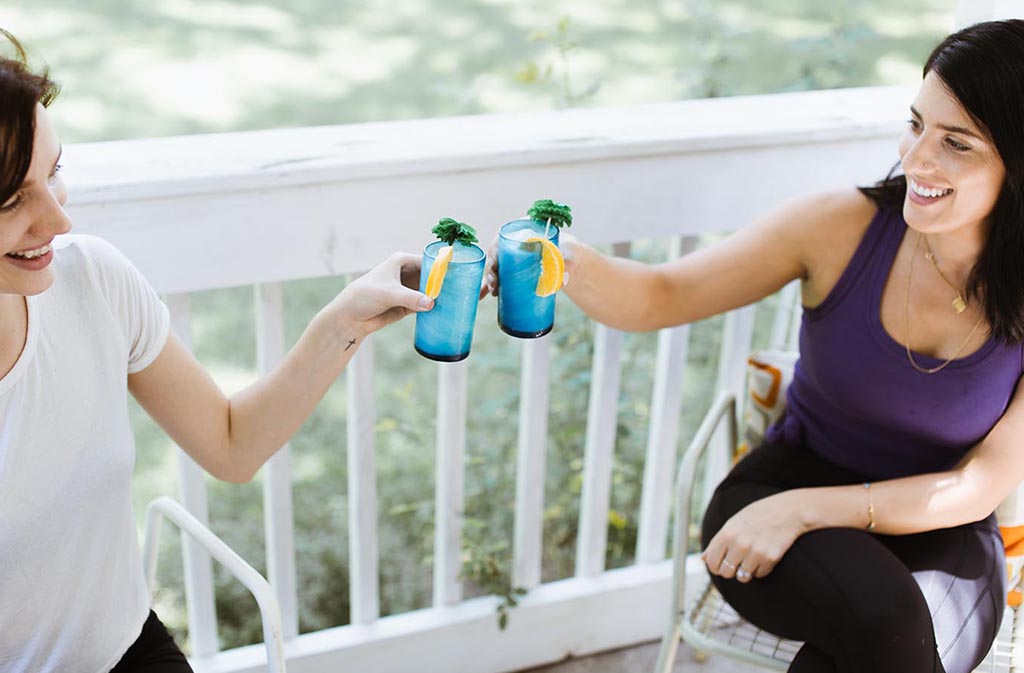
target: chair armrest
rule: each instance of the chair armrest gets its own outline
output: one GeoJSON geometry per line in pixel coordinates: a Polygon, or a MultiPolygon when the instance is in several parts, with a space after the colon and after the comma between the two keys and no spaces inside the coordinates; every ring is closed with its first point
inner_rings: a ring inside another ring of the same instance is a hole
{"type": "Polygon", "coordinates": [[[727,420],[728,446],[737,447],[738,435],[735,394],[721,393],[703,419],[693,439],[681,459],[677,475],[674,506],[673,551],[673,582],[672,621],[685,609],[684,600],[686,572],[686,561],[690,538],[689,531],[689,524],[691,513],[691,504],[698,465],[706,453],[715,432],[723,420],[727,420]]]}
{"type": "Polygon", "coordinates": [[[269,669],[273,673],[285,673],[282,621],[279,605],[275,594],[266,579],[224,542],[172,498],[164,496],[151,501],[147,509],[147,518],[143,546],[143,560],[148,589],[151,597],[155,587],[156,565],[160,530],[163,516],[168,519],[202,546],[251,592],[256,600],[260,610],[269,669]]]}

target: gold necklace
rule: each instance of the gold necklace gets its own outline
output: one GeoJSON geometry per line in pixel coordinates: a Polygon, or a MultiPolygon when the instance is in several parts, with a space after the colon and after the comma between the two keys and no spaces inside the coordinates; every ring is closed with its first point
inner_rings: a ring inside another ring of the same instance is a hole
{"type": "MultiPolygon", "coordinates": [[[[960,289],[950,281],[940,269],[926,237],[924,239],[926,249],[925,256],[932,264],[942,279],[956,294],[951,303],[953,308],[958,315],[962,314],[968,306],[962,295],[960,289]]],[[[918,237],[924,237],[920,233],[918,237]]]]}
{"type": "Polygon", "coordinates": [[[979,328],[984,318],[984,313],[977,321],[971,331],[952,356],[938,366],[930,368],[921,367],[915,360],[909,344],[910,338],[909,304],[911,280],[915,259],[919,251],[922,235],[918,232],[907,274],[904,311],[905,329],[905,347],[908,359],[913,368],[920,373],[929,374],[937,373],[949,365],[953,360],[957,358],[973,337],[979,328]]]}

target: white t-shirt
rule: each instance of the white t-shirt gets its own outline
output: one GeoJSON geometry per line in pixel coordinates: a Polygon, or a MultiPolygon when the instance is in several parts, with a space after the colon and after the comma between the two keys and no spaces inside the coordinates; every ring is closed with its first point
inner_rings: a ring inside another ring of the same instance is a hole
{"type": "Polygon", "coordinates": [[[53,285],[42,294],[28,298],[28,335],[24,350],[11,371],[0,380],[0,673],[105,673],[116,664],[139,635],[150,610],[129,490],[135,454],[127,409],[127,375],[147,368],[162,350],[169,332],[169,313],[154,291],[128,260],[109,244],[89,236],[67,236],[55,249],[53,285]]]}

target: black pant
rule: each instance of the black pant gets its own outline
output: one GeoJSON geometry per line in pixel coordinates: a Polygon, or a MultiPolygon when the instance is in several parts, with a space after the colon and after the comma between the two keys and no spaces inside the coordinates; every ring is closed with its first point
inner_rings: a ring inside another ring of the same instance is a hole
{"type": "MultiPolygon", "coordinates": [[[[807,642],[788,669],[792,673],[970,673],[985,656],[999,629],[1005,603],[1005,563],[1002,541],[993,515],[980,522],[906,536],[875,535],[862,530],[843,528],[822,529],[800,536],[769,576],[746,583],[711,576],[726,601],[750,622],[776,635],[807,642]]],[[[821,458],[805,447],[774,444],[760,447],[743,459],[717,488],[704,518],[702,536],[704,547],[731,516],[754,501],[788,489],[861,483],[866,480],[821,458]]]]}
{"type": "Polygon", "coordinates": [[[151,611],[139,637],[131,646],[117,665],[109,673],[193,673],[187,660],[155,613],[151,611]]]}

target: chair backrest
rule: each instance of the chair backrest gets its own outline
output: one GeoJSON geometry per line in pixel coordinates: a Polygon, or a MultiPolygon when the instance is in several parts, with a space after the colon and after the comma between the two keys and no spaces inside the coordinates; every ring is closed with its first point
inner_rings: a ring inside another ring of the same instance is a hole
{"type": "Polygon", "coordinates": [[[171,522],[202,547],[248,589],[255,599],[260,611],[269,673],[285,673],[286,665],[281,614],[277,597],[267,580],[240,556],[174,499],[163,495],[150,502],[148,507],[142,554],[146,578],[151,598],[154,591],[161,524],[164,518],[171,522]]]}
{"type": "Polygon", "coordinates": [[[999,522],[1005,548],[1009,588],[1007,602],[1013,608],[1019,607],[1022,603],[1024,580],[1024,484],[1020,484],[996,509],[996,515],[999,522]]]}
{"type": "Polygon", "coordinates": [[[781,418],[785,408],[786,392],[793,376],[795,365],[799,355],[795,351],[773,350],[756,351],[749,356],[747,363],[747,379],[746,398],[741,406],[743,410],[742,441],[733,459],[737,459],[751,449],[762,443],[769,427],[781,418]]]}

